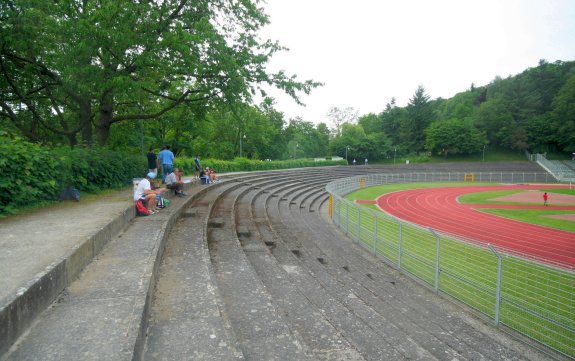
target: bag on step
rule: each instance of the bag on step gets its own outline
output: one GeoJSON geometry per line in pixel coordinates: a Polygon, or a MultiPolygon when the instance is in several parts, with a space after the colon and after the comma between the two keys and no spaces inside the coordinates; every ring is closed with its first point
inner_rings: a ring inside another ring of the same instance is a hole
{"type": "Polygon", "coordinates": [[[135,202],[136,210],[136,216],[146,216],[150,215],[149,211],[141,200],[139,200],[135,202]]]}
{"type": "Polygon", "coordinates": [[[164,207],[166,207],[170,204],[170,200],[168,199],[163,199],[163,203],[164,207]]]}

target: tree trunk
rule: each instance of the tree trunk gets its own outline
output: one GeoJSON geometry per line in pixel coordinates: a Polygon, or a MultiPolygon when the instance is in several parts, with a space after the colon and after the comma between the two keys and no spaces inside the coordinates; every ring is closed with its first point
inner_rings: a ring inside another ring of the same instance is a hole
{"type": "Polygon", "coordinates": [[[96,125],[96,129],[98,142],[100,146],[104,146],[110,133],[110,128],[112,123],[113,107],[113,103],[103,100],[100,105],[100,112],[98,121],[96,125]]]}
{"type": "Polygon", "coordinates": [[[90,105],[89,101],[87,102],[80,102],[80,120],[84,126],[83,125],[81,136],[82,134],[82,140],[85,145],[92,145],[93,141],[93,134],[91,120],[91,112],[90,105]]]}

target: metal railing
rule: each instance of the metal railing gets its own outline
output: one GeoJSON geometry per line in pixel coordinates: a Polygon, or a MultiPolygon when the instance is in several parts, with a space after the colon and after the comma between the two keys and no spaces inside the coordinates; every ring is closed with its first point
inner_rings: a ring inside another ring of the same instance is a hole
{"type": "Polygon", "coordinates": [[[575,171],[569,167],[568,167],[561,161],[554,161],[546,159],[546,154],[531,154],[526,151],[527,158],[531,161],[535,161],[542,167],[554,176],[558,181],[563,182],[575,182],[575,171]]]}
{"type": "MultiPolygon", "coordinates": [[[[330,212],[333,222],[349,236],[371,252],[402,272],[424,283],[437,292],[445,293],[492,319],[496,326],[504,326],[532,339],[570,358],[575,359],[575,265],[561,265],[550,260],[538,259],[506,249],[487,247],[474,241],[424,228],[347,200],[343,196],[362,188],[376,185],[421,182],[462,182],[468,173],[455,172],[451,173],[413,173],[364,175],[341,179],[329,183],[326,187],[332,198],[330,212]]],[[[555,182],[554,178],[545,173],[474,172],[474,182],[521,183],[534,183],[555,182]]]]}

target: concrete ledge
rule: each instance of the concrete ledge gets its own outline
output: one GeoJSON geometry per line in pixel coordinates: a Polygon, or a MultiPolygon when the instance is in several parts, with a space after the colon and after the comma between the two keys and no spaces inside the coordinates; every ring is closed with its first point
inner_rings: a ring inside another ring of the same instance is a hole
{"type": "Polygon", "coordinates": [[[29,328],[36,317],[52,303],[56,298],[78,275],[113,237],[126,227],[135,216],[135,210],[133,205],[130,201],[122,213],[116,217],[105,227],[84,241],[80,241],[74,249],[66,254],[59,260],[47,267],[24,286],[19,289],[17,293],[6,299],[0,307],[0,355],[5,353],[24,331],[29,328]]]}

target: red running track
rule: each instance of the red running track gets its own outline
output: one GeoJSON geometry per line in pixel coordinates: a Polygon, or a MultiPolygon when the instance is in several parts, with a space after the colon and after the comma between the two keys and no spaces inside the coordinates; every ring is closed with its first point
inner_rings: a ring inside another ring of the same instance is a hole
{"type": "MultiPolygon", "coordinates": [[[[377,199],[378,206],[386,212],[398,218],[439,231],[466,238],[487,245],[488,243],[527,255],[550,260],[571,267],[575,266],[575,233],[529,224],[485,213],[477,210],[479,208],[496,208],[492,205],[460,204],[457,199],[460,195],[484,191],[509,190],[521,190],[538,189],[542,187],[523,185],[511,185],[507,186],[481,186],[459,187],[429,188],[396,192],[383,195],[377,199]]],[[[525,206],[521,208],[575,210],[575,207],[558,206],[554,207],[525,206]]],[[[546,185],[544,189],[559,188],[563,186],[551,186],[546,185]]],[[[509,208],[503,205],[499,208],[509,208]]]]}

